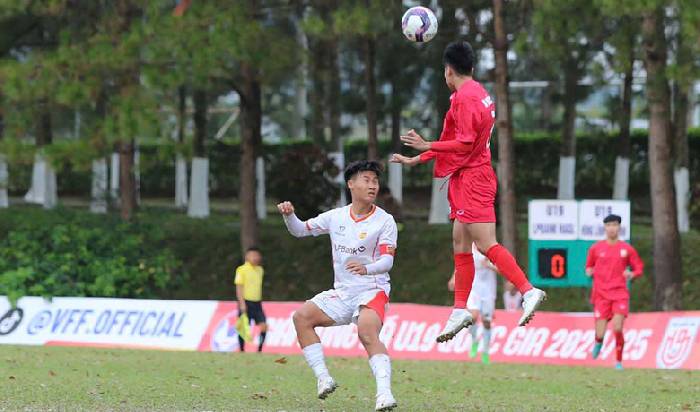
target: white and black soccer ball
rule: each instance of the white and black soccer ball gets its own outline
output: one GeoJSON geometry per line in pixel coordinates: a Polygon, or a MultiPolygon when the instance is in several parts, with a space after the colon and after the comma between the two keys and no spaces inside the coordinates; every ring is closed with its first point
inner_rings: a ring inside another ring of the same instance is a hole
{"type": "Polygon", "coordinates": [[[422,43],[430,41],[436,35],[438,26],[437,18],[431,9],[419,6],[408,9],[402,17],[402,31],[406,38],[413,42],[422,43]]]}

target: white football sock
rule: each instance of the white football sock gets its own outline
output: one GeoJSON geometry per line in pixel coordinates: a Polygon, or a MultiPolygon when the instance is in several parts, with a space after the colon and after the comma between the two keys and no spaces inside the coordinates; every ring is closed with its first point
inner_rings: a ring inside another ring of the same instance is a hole
{"type": "Polygon", "coordinates": [[[306,360],[309,365],[313,370],[315,374],[317,379],[319,379],[322,377],[329,377],[330,375],[326,366],[323,352],[321,343],[314,343],[316,344],[309,345],[303,349],[304,356],[306,360]]]}
{"type": "Polygon", "coordinates": [[[385,354],[376,354],[369,359],[369,363],[376,380],[377,390],[377,394],[391,391],[391,362],[389,356],[385,354]]]}
{"type": "Polygon", "coordinates": [[[482,352],[488,354],[489,352],[489,348],[491,336],[491,329],[488,329],[484,328],[482,332],[482,352]]]}
{"type": "Polygon", "coordinates": [[[478,341],[477,338],[478,328],[476,324],[474,324],[470,327],[470,331],[472,339],[472,344],[477,342],[478,341]]]}

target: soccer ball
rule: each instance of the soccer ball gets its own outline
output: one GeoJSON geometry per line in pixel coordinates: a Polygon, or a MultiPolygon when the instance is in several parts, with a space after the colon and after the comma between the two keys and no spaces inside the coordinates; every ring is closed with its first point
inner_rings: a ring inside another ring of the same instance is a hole
{"type": "Polygon", "coordinates": [[[402,17],[402,30],[406,38],[407,38],[411,41],[421,43],[430,41],[437,34],[438,23],[435,14],[428,8],[419,6],[408,9],[402,17]]]}

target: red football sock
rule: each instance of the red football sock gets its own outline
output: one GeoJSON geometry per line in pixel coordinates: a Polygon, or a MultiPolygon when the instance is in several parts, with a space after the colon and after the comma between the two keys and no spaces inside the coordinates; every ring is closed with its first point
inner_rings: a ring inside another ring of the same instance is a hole
{"type": "Polygon", "coordinates": [[[454,254],[455,272],[455,280],[454,303],[454,308],[466,308],[467,301],[470,294],[475,273],[474,261],[472,253],[459,253],[454,254]]]}
{"type": "Polygon", "coordinates": [[[604,337],[595,337],[595,342],[598,343],[603,343],[604,337]]]}
{"type": "Polygon", "coordinates": [[[616,358],[617,362],[621,362],[622,361],[622,357],[624,345],[624,335],[622,331],[617,332],[616,330],[615,334],[616,342],[616,358]]]}
{"type": "Polygon", "coordinates": [[[498,268],[500,273],[509,281],[514,284],[517,289],[523,294],[533,288],[524,273],[508,250],[500,244],[496,244],[489,249],[486,254],[487,258],[498,268]]]}

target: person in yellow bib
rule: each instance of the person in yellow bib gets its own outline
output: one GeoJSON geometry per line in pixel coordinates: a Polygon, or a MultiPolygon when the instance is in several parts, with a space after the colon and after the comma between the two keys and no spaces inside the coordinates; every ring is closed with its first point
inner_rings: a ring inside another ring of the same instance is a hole
{"type": "MultiPolygon", "coordinates": [[[[236,269],[235,278],[236,291],[240,315],[246,313],[249,319],[254,321],[260,329],[258,352],[262,352],[263,344],[267,333],[266,317],[262,307],[262,285],[264,273],[264,269],[261,265],[262,261],[262,255],[259,249],[255,247],[247,248],[245,255],[245,263],[236,269]]],[[[239,344],[241,353],[245,351],[245,341],[239,336],[239,344]]]]}

